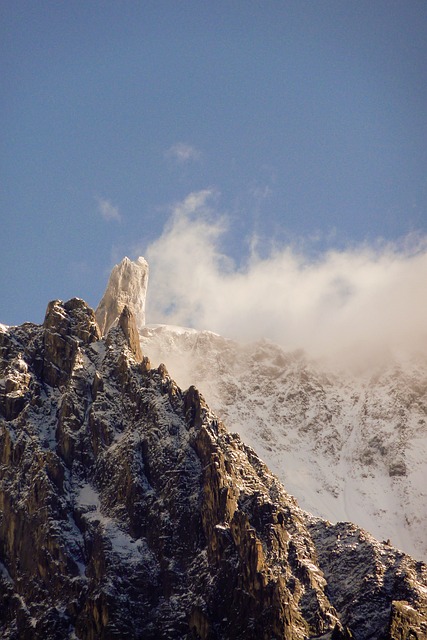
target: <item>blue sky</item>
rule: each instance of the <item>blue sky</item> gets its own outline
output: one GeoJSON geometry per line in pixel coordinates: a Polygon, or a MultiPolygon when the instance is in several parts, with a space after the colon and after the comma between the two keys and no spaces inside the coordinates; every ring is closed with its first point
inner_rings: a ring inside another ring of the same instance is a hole
{"type": "MultiPolygon", "coordinates": [[[[9,324],[42,320],[49,299],[80,296],[95,307],[101,297],[111,266],[125,255],[151,254],[159,269],[166,267],[152,249],[167,246],[178,204],[188,202],[189,194],[202,193],[200,213],[192,209],[191,216],[208,216],[211,227],[197,227],[216,243],[215,250],[235,273],[244,273],[255,247],[259,258],[270,259],[273,252],[291,247],[305,254],[304,265],[329,251],[354,252],[356,247],[377,247],[392,243],[396,259],[407,259],[407,235],[424,256],[427,227],[427,4],[424,0],[252,1],[40,1],[5,0],[0,4],[1,132],[1,184],[0,321],[9,324]],[[221,234],[209,233],[220,223],[221,234]]],[[[153,274],[153,282],[172,278],[170,273],[153,274]]],[[[191,312],[176,317],[192,323],[191,312]]],[[[417,263],[417,276],[426,263],[417,263]]],[[[161,303],[152,304],[161,316],[161,303]]]]}

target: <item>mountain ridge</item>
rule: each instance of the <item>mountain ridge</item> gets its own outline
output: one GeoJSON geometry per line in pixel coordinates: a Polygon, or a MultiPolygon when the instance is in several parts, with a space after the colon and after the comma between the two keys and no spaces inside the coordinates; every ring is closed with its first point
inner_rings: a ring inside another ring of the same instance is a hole
{"type": "Polygon", "coordinates": [[[302,511],[253,450],[236,435],[228,432],[193,385],[182,392],[162,365],[153,370],[147,357],[134,351],[129,310],[121,312],[122,320],[102,339],[93,311],[80,299],[49,303],[44,324],[0,329],[0,395],[1,428],[0,505],[0,629],[5,640],[78,638],[84,640],[118,638],[224,639],[279,638],[290,640],[321,637],[325,640],[427,638],[427,567],[348,523],[331,524],[302,511]]]}
{"type": "Polygon", "coordinates": [[[427,557],[427,488],[425,484],[427,469],[427,362],[422,356],[403,362],[390,360],[373,370],[358,374],[328,368],[320,361],[313,361],[301,350],[288,352],[268,340],[243,345],[210,332],[179,329],[165,325],[146,325],[141,333],[141,347],[153,362],[167,361],[172,375],[184,386],[191,381],[199,387],[217,414],[250,445],[256,450],[307,510],[333,521],[350,520],[371,531],[379,538],[392,540],[395,545],[422,559],[427,557]]]}

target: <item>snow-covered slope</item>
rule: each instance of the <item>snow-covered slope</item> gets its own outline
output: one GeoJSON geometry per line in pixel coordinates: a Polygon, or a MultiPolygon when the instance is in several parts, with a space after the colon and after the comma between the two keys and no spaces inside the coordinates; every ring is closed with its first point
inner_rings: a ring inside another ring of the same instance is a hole
{"type": "Polygon", "coordinates": [[[210,332],[153,324],[142,329],[141,344],[143,353],[156,365],[165,362],[171,375],[182,386],[197,385],[210,405],[226,424],[256,450],[306,510],[333,521],[352,521],[417,558],[427,559],[427,361],[421,357],[399,362],[389,359],[368,372],[357,374],[335,370],[309,360],[303,352],[286,352],[275,344],[265,341],[243,346],[210,332]]]}

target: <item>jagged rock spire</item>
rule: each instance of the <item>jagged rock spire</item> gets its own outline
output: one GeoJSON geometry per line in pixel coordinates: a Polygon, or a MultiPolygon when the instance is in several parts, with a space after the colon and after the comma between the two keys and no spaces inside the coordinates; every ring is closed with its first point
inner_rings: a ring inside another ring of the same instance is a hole
{"type": "Polygon", "coordinates": [[[113,268],[104,294],[96,310],[96,318],[101,331],[102,335],[106,335],[111,327],[116,323],[126,305],[135,318],[137,328],[140,329],[145,325],[145,302],[148,280],[148,264],[143,257],[139,257],[136,261],[132,261],[126,256],[120,263],[113,268]]]}
{"type": "Polygon", "coordinates": [[[129,346],[135,357],[138,361],[142,361],[142,354],[141,350],[139,337],[135,319],[133,315],[127,306],[125,306],[119,318],[118,323],[122,330],[128,342],[129,346]]]}

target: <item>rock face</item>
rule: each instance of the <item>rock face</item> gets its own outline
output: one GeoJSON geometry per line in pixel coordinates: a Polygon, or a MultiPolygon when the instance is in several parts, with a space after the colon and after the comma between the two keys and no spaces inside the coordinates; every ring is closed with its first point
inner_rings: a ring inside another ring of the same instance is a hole
{"type": "Polygon", "coordinates": [[[118,325],[122,330],[128,342],[128,344],[133,354],[137,361],[142,361],[142,356],[139,335],[134,317],[127,306],[125,306],[122,311],[118,321],[118,325]]]}
{"type": "Polygon", "coordinates": [[[113,268],[104,294],[96,310],[96,318],[102,335],[106,335],[110,329],[119,318],[125,306],[127,306],[135,318],[138,329],[141,329],[145,323],[145,302],[148,280],[148,265],[144,258],[140,257],[135,261],[131,261],[129,258],[125,257],[120,263],[113,268]]]}
{"type": "Polygon", "coordinates": [[[164,366],[152,370],[147,358],[135,353],[131,314],[127,309],[105,339],[100,339],[93,312],[80,300],[50,303],[43,326],[29,324],[0,331],[0,636],[6,640],[109,640],[115,638],[189,640],[300,640],[312,638],[327,640],[396,640],[402,638],[427,639],[427,567],[347,522],[333,525],[302,511],[260,459],[217,419],[194,386],[183,392],[169,376],[164,366]]]}

